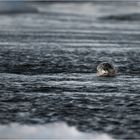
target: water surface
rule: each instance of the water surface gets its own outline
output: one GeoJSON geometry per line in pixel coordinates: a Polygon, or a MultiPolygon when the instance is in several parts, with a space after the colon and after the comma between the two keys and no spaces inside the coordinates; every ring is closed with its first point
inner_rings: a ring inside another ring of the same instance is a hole
{"type": "Polygon", "coordinates": [[[6,137],[8,135],[2,135],[6,128],[9,134],[20,127],[26,126],[29,130],[35,125],[39,125],[35,129],[46,126],[55,122],[63,122],[67,127],[71,126],[77,129],[78,133],[90,133],[91,135],[95,133],[104,134],[115,139],[140,139],[140,104],[139,100],[140,82],[140,43],[139,39],[140,35],[140,18],[139,3],[110,3],[105,4],[99,3],[61,3],[33,4],[40,12],[35,14],[26,14],[0,15],[1,22],[0,23],[0,119],[1,127],[0,136],[6,137]],[[96,66],[103,61],[108,61],[113,63],[118,69],[118,73],[116,77],[110,78],[96,77],[96,66]],[[16,124],[16,127],[9,127],[13,124],[16,124]]]}

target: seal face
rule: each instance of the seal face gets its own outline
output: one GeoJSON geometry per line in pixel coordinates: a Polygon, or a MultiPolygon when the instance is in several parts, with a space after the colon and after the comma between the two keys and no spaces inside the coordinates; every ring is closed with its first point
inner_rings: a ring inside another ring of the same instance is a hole
{"type": "Polygon", "coordinates": [[[110,77],[112,77],[116,75],[116,71],[115,67],[111,64],[107,62],[104,62],[100,64],[97,66],[97,76],[110,77]]]}

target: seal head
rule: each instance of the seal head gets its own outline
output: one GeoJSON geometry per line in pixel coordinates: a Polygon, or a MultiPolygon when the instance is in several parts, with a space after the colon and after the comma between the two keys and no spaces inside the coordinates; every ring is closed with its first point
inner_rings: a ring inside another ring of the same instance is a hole
{"type": "Polygon", "coordinates": [[[97,66],[97,76],[108,77],[112,77],[116,75],[116,71],[115,67],[111,64],[107,62],[104,62],[100,64],[97,66]]]}

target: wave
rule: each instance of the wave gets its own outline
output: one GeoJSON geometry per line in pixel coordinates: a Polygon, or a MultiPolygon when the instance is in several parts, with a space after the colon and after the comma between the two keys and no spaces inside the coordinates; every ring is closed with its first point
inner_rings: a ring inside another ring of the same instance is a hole
{"type": "Polygon", "coordinates": [[[0,14],[10,14],[25,13],[35,13],[39,11],[34,7],[24,2],[18,1],[11,1],[3,2],[5,1],[0,1],[0,14]]]}
{"type": "Polygon", "coordinates": [[[128,14],[123,14],[113,15],[109,15],[101,17],[98,19],[105,20],[113,20],[117,21],[115,20],[120,21],[140,21],[140,13],[130,13],[128,14]]]}

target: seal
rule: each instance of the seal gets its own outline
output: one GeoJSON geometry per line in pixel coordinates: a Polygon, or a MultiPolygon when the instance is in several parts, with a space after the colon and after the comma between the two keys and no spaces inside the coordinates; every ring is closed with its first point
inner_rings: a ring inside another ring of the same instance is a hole
{"type": "Polygon", "coordinates": [[[100,64],[97,66],[97,76],[107,77],[111,77],[116,76],[117,71],[113,65],[107,62],[104,62],[100,64]]]}

